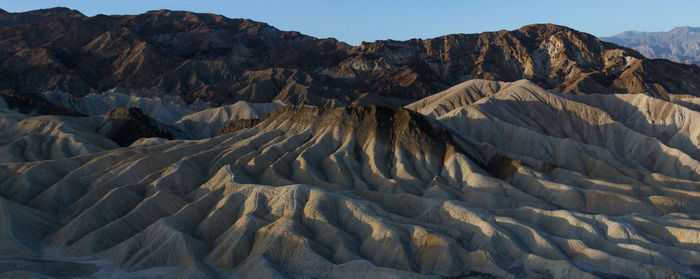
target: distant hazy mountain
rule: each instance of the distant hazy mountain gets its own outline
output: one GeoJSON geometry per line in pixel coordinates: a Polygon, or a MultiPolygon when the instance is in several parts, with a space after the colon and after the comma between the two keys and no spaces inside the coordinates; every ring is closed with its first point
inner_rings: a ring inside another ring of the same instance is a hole
{"type": "Polygon", "coordinates": [[[612,37],[602,38],[600,39],[635,49],[648,58],[661,58],[688,64],[693,63],[700,64],[700,27],[678,27],[666,32],[645,32],[629,31],[621,33],[612,37]]]}

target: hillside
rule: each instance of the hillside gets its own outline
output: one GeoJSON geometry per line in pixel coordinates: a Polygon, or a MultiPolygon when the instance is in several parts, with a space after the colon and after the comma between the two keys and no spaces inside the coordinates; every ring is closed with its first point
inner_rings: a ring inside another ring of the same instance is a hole
{"type": "Polygon", "coordinates": [[[87,17],[73,10],[59,8],[18,13],[0,12],[0,278],[641,278],[700,278],[700,67],[644,57],[638,52],[562,26],[540,24],[509,31],[448,35],[427,40],[378,41],[357,46],[276,29],[264,23],[215,15],[162,10],[136,15],[87,17]]]}
{"type": "Polygon", "coordinates": [[[213,138],[197,141],[164,141],[66,158],[25,163],[0,164],[0,220],[4,255],[0,275],[51,275],[61,269],[70,276],[111,276],[256,277],[274,278],[319,276],[330,278],[370,277],[401,278],[465,277],[486,278],[589,278],[629,276],[636,278],[697,277],[699,264],[700,156],[696,111],[642,94],[596,95],[565,95],[547,91],[526,79],[508,84],[482,80],[447,91],[449,98],[422,100],[420,112],[371,106],[353,108],[281,107],[260,120],[213,138]]]}
{"type": "Polygon", "coordinates": [[[556,25],[529,25],[516,30],[466,34],[455,34],[425,40],[381,41],[351,46],[333,39],[318,39],[295,32],[281,31],[267,24],[245,19],[231,19],[218,15],[162,10],[137,15],[88,17],[71,10],[58,8],[17,14],[1,13],[0,35],[0,92],[31,94],[57,90],[80,96],[118,88],[178,95],[189,103],[197,99],[217,105],[239,102],[270,102],[277,100],[296,105],[338,106],[372,104],[391,106],[404,105],[464,81],[476,78],[509,81],[528,79],[545,88],[567,93],[648,93],[665,99],[670,94],[688,94],[700,96],[700,68],[664,61],[649,61],[633,50],[601,41],[591,35],[556,25]],[[667,75],[668,72],[685,73],[681,75],[667,75]]]}

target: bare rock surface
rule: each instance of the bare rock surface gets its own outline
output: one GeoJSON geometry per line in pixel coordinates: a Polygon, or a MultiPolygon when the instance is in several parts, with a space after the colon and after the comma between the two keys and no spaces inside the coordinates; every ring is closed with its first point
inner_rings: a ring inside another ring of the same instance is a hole
{"type": "Polygon", "coordinates": [[[494,94],[509,87],[512,83],[495,81],[475,79],[464,82],[454,86],[444,91],[437,93],[405,106],[407,108],[425,114],[438,115],[452,110],[458,107],[465,106],[475,102],[483,98],[494,94]]]}
{"type": "Polygon", "coordinates": [[[138,108],[117,108],[109,111],[105,114],[106,120],[98,130],[98,133],[102,134],[118,143],[121,146],[127,146],[142,138],[150,138],[154,137],[163,138],[172,138],[172,135],[166,130],[157,128],[155,123],[138,108]]]}
{"type": "Polygon", "coordinates": [[[14,110],[0,108],[0,162],[4,163],[17,162],[27,162],[67,158],[95,153],[130,145],[141,138],[155,137],[168,139],[172,137],[168,131],[157,128],[153,123],[153,121],[138,110],[133,108],[129,109],[121,108],[111,110],[105,114],[90,117],[50,115],[31,115],[20,113],[14,110]]]}
{"type": "Polygon", "coordinates": [[[645,58],[638,52],[563,26],[536,24],[509,31],[448,35],[425,40],[379,41],[351,46],[333,39],[318,39],[250,20],[226,18],[220,15],[161,10],[137,15],[88,17],[66,8],[14,13],[0,11],[0,277],[19,278],[154,278],[700,278],[700,70],[697,66],[645,58]]]}
{"type": "Polygon", "coordinates": [[[260,119],[273,110],[286,105],[282,102],[260,103],[252,103],[241,101],[232,104],[214,107],[204,102],[187,103],[177,96],[152,94],[144,96],[144,92],[140,93],[112,91],[99,94],[91,94],[81,97],[77,97],[68,93],[48,91],[41,94],[41,98],[52,104],[90,116],[105,114],[114,109],[133,108],[140,110],[144,115],[154,120],[153,125],[166,130],[174,137],[180,139],[201,139],[211,137],[228,124],[245,119],[260,119]]]}
{"type": "MultiPolygon", "coordinates": [[[[424,100],[417,111],[371,106],[352,108],[282,107],[253,123],[216,137],[194,141],[157,141],[75,157],[24,163],[0,164],[0,232],[11,257],[24,263],[36,258],[54,261],[57,254],[90,275],[118,272],[126,277],[162,270],[163,274],[209,278],[217,277],[432,278],[442,277],[551,278],[692,278],[700,276],[700,165],[697,147],[698,130],[692,121],[699,113],[680,105],[641,94],[571,96],[548,91],[526,80],[506,84],[475,80],[482,91],[463,86],[442,98],[424,100]],[[99,260],[109,261],[110,265],[95,264],[99,260]]],[[[24,264],[12,272],[38,272],[34,265],[24,264]]],[[[52,269],[64,263],[47,263],[52,269]]]]}
{"type": "Polygon", "coordinates": [[[227,124],[242,120],[254,121],[263,117],[278,108],[285,106],[285,104],[280,102],[264,103],[250,103],[243,101],[239,101],[234,104],[202,110],[182,117],[169,126],[174,127],[179,131],[183,131],[182,138],[199,139],[210,137],[215,135],[227,124]]]}
{"type": "Polygon", "coordinates": [[[237,102],[268,103],[278,100],[291,105],[311,105],[327,107],[370,105],[401,106],[418,100],[462,82],[476,78],[511,82],[526,78],[545,88],[569,94],[598,93],[647,93],[667,99],[669,94],[689,94],[700,97],[700,68],[661,60],[648,60],[635,50],[602,41],[591,35],[562,26],[547,24],[527,25],[515,30],[465,34],[453,34],[434,38],[403,41],[383,40],[352,46],[331,38],[319,39],[291,31],[282,31],[263,23],[245,19],[230,19],[220,15],[161,10],[135,15],[99,15],[91,17],[63,8],[20,13],[1,13],[0,21],[0,90],[25,95],[51,91],[63,91],[78,96],[121,88],[137,91],[155,91],[179,96],[188,103],[199,100],[219,106],[237,102]]]}

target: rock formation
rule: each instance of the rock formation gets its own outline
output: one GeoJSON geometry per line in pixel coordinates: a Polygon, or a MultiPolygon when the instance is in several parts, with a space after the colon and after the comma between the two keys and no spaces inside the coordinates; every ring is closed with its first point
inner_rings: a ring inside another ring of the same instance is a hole
{"type": "Polygon", "coordinates": [[[141,138],[149,138],[154,137],[171,139],[172,135],[167,131],[156,127],[153,121],[138,108],[115,108],[106,113],[106,120],[98,130],[98,132],[117,142],[121,146],[128,146],[141,138]]]}
{"type": "Polygon", "coordinates": [[[128,146],[139,139],[152,137],[167,138],[172,138],[169,132],[155,126],[152,120],[137,109],[132,108],[128,109],[122,108],[114,109],[105,114],[89,117],[85,117],[49,115],[30,115],[0,107],[0,163],[37,161],[67,158],[113,149],[123,146],[128,146]]]}
{"type": "Polygon", "coordinates": [[[699,278],[700,270],[700,67],[643,58],[638,52],[601,41],[590,35],[556,25],[530,25],[511,31],[450,35],[427,40],[379,41],[358,46],[278,30],[263,23],[188,12],[156,11],[134,16],[86,16],[67,9],[50,9],[17,14],[0,12],[0,278],[175,278],[699,278]]]}
{"type": "Polygon", "coordinates": [[[133,108],[153,120],[151,124],[167,131],[174,137],[180,139],[201,139],[211,137],[228,124],[239,120],[250,119],[259,119],[275,109],[285,105],[281,102],[263,103],[251,103],[244,101],[240,101],[233,104],[214,107],[209,104],[201,102],[188,104],[178,97],[168,96],[137,96],[126,93],[112,91],[101,94],[91,94],[81,97],[77,97],[65,92],[48,91],[41,94],[38,99],[54,107],[60,108],[59,112],[66,111],[82,115],[94,116],[105,114],[114,109],[133,108]]]}
{"type": "Polygon", "coordinates": [[[0,90],[28,94],[57,90],[80,96],[120,88],[176,94],[188,103],[199,100],[220,105],[243,101],[262,103],[278,100],[295,105],[340,106],[368,104],[390,106],[405,105],[461,82],[476,78],[506,81],[528,79],[545,88],[567,93],[647,93],[667,99],[669,94],[688,94],[700,96],[700,68],[663,61],[648,61],[636,51],[601,41],[591,35],[557,25],[528,25],[517,30],[467,34],[455,34],[425,40],[381,41],[351,46],[333,39],[319,39],[292,32],[282,31],[263,23],[240,19],[231,19],[218,15],[160,10],[132,16],[85,16],[65,8],[16,14],[2,13],[0,19],[0,72],[0,90]],[[666,75],[667,71],[683,72],[685,76],[666,75]]]}
{"type": "Polygon", "coordinates": [[[421,112],[372,106],[352,108],[282,107],[250,125],[214,138],[197,141],[168,141],[55,160],[0,165],[4,239],[14,262],[44,261],[45,270],[29,264],[14,264],[5,275],[49,273],[62,264],[75,265],[79,274],[104,274],[118,269],[124,277],[141,274],[194,277],[287,277],[292,276],[421,278],[426,277],[514,277],[589,278],[622,276],[640,278],[697,277],[700,264],[698,211],[700,204],[698,132],[691,120],[700,117],[699,113],[680,105],[643,94],[599,95],[564,95],[546,90],[526,80],[510,83],[476,80],[448,90],[443,98],[422,100],[411,106],[421,112]],[[109,264],[90,263],[91,259],[107,259],[109,264]],[[27,227],[43,228],[29,234],[27,227]]]}

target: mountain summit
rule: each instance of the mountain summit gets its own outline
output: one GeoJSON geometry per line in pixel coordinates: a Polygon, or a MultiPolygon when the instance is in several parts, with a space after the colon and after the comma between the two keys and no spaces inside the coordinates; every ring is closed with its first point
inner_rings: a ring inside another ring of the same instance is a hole
{"type": "Polygon", "coordinates": [[[646,93],[664,98],[671,94],[700,95],[700,69],[670,62],[648,60],[634,50],[601,41],[593,36],[566,27],[547,24],[527,25],[518,30],[448,35],[427,40],[416,39],[405,41],[385,40],[353,46],[331,39],[318,39],[295,32],[281,31],[266,24],[245,19],[230,19],[219,15],[163,10],[136,15],[87,17],[75,11],[63,8],[19,13],[2,13],[0,19],[0,91],[27,94],[55,90],[81,95],[117,88],[155,91],[179,95],[189,102],[198,99],[216,104],[226,104],[238,101],[267,102],[279,100],[292,104],[331,106],[374,104],[391,106],[404,105],[467,80],[477,78],[507,81],[528,79],[545,88],[573,94],[594,93],[646,93]],[[668,72],[683,72],[685,75],[667,75],[668,72]]]}

